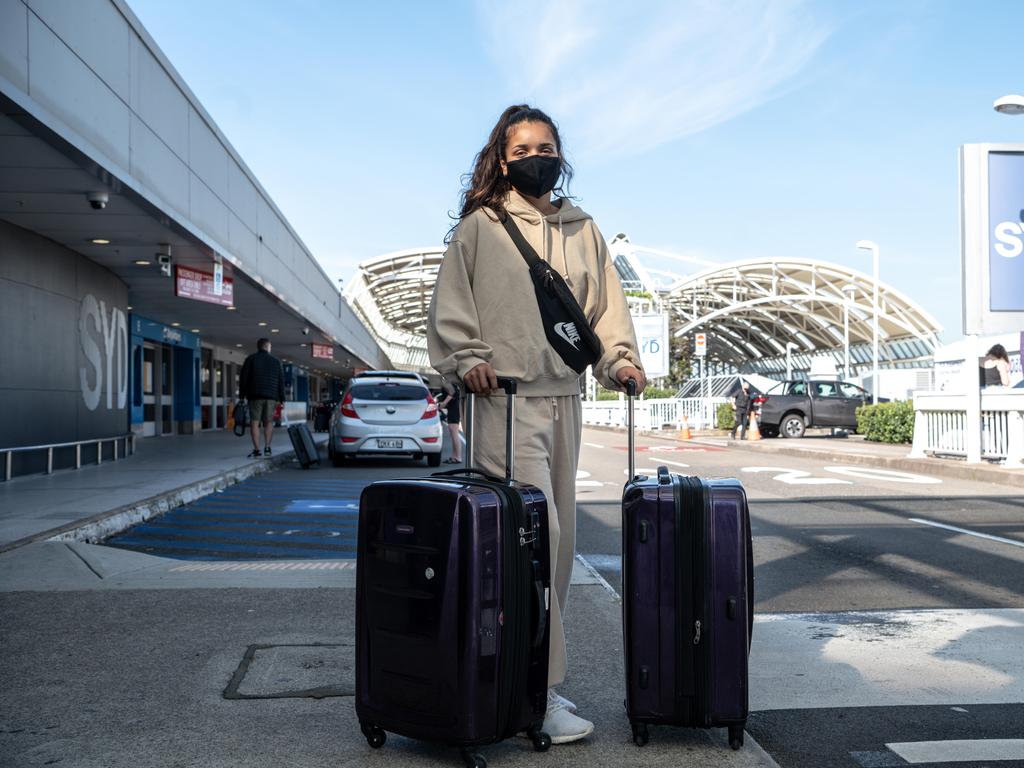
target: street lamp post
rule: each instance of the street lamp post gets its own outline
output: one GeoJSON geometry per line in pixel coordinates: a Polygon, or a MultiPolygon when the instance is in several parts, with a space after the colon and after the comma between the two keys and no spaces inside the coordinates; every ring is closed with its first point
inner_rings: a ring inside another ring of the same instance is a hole
{"type": "Polygon", "coordinates": [[[851,378],[850,369],[850,351],[849,328],[849,321],[850,305],[852,300],[853,294],[856,290],[856,286],[851,284],[843,286],[842,290],[845,295],[844,308],[844,378],[848,380],[851,378]]]}
{"type": "Polygon", "coordinates": [[[870,250],[872,254],[873,282],[873,364],[872,399],[873,405],[878,403],[879,372],[879,246],[871,240],[861,240],[856,243],[857,249],[870,250]]]}
{"type": "Polygon", "coordinates": [[[1024,114],[1024,96],[1013,94],[1001,97],[993,103],[993,108],[998,112],[1003,114],[1014,115],[1024,114]]]}

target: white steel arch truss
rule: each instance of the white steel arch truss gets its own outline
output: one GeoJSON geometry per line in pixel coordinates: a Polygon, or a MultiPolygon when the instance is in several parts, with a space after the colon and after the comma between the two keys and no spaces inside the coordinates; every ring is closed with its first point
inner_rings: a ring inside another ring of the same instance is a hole
{"type": "MultiPolygon", "coordinates": [[[[810,358],[825,353],[841,361],[844,347],[844,321],[848,313],[852,363],[863,363],[863,346],[872,341],[873,295],[874,284],[871,276],[842,266],[814,260],[776,258],[765,260],[750,260],[712,267],[678,281],[662,298],[675,318],[675,336],[682,336],[700,329],[707,334],[709,355],[737,368],[759,368],[764,361],[784,358],[787,346],[793,344],[794,365],[808,369],[810,358]]],[[[879,282],[879,333],[882,362],[892,365],[928,358],[933,353],[941,327],[927,311],[895,288],[879,282]]]]}

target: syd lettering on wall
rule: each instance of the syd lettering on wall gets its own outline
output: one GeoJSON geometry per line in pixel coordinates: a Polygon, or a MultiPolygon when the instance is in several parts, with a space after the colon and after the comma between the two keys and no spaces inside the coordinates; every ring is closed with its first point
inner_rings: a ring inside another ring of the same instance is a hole
{"type": "Polygon", "coordinates": [[[105,409],[115,408],[115,391],[117,409],[123,409],[127,402],[129,352],[126,314],[120,309],[112,306],[108,314],[105,301],[99,301],[91,294],[87,294],[82,301],[79,320],[79,337],[86,364],[79,369],[81,387],[84,403],[89,410],[94,411],[101,405],[103,392],[106,392],[105,409]]]}

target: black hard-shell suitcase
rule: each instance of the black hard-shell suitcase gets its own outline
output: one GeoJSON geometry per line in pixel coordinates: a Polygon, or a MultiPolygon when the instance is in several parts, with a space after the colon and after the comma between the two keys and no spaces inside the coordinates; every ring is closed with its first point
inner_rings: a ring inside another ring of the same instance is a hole
{"type": "Polygon", "coordinates": [[[505,478],[495,478],[473,469],[472,398],[467,403],[467,467],[422,478],[374,482],[361,495],[357,555],[356,640],[356,711],[363,734],[374,749],[383,746],[387,732],[458,747],[468,766],[486,766],[486,760],[472,749],[527,731],[539,752],[548,748],[551,739],[541,731],[546,707],[549,642],[550,566],[546,499],[538,488],[513,481],[514,407],[515,381],[498,378],[508,397],[505,478]]]}
{"type": "Polygon", "coordinates": [[[308,468],[314,463],[319,464],[319,457],[318,450],[306,423],[299,423],[288,426],[288,434],[295,452],[296,458],[302,468],[308,468]]]}
{"type": "Polygon", "coordinates": [[[643,746],[649,739],[648,724],[728,728],[730,747],[741,748],[748,711],[748,658],[753,616],[753,559],[748,506],[743,486],[735,479],[710,480],[673,474],[659,466],[656,478],[635,475],[632,404],[630,396],[629,480],[623,494],[623,620],[626,685],[626,707],[636,745],[643,746]]]}

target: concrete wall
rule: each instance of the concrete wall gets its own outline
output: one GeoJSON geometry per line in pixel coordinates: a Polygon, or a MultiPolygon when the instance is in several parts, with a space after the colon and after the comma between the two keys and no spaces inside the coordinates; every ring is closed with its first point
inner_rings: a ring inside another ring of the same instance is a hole
{"type": "Polygon", "coordinates": [[[371,335],[345,303],[340,314],[337,285],[323,270],[123,0],[0,0],[0,89],[16,103],[203,241],[370,365],[385,366],[387,362],[371,335]]]}
{"type": "Polygon", "coordinates": [[[127,286],[110,272],[91,261],[47,239],[0,221],[0,427],[0,447],[55,443],[125,434],[128,430],[128,383],[127,286]]]}

